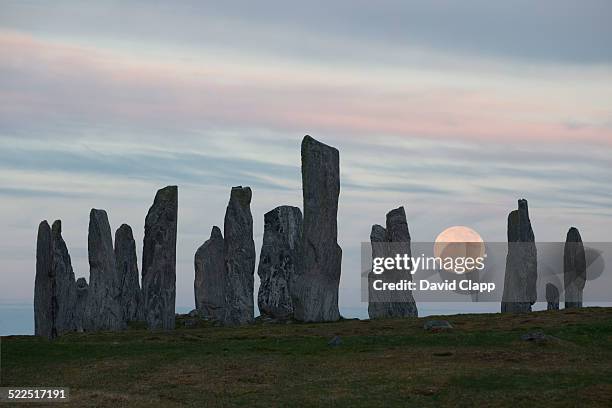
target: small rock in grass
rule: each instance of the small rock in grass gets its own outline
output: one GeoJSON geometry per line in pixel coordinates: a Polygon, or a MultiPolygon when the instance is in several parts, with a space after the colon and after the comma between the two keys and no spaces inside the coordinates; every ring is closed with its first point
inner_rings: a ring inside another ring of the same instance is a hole
{"type": "Polygon", "coordinates": [[[340,346],[343,342],[340,336],[334,336],[328,343],[329,346],[335,347],[340,346]]]}
{"type": "Polygon", "coordinates": [[[428,331],[435,332],[445,331],[452,330],[453,326],[448,321],[444,320],[428,320],[424,325],[424,329],[428,331]]]}

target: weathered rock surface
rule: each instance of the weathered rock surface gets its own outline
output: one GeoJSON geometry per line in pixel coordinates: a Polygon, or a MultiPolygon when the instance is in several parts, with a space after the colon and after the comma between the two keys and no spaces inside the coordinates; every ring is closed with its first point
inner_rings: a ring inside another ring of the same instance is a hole
{"type": "Polygon", "coordinates": [[[518,203],[518,209],[511,212],[508,217],[508,252],[506,260],[506,266],[501,311],[509,313],[518,313],[529,312],[537,297],[536,287],[537,275],[537,252],[534,235],[528,213],[528,205],[526,200],[520,199],[518,203]]]}
{"type": "Polygon", "coordinates": [[[127,224],[123,224],[115,231],[115,247],[114,251],[120,284],[120,300],[124,321],[136,321],[143,320],[142,307],[142,293],[140,289],[136,250],[136,246],[131,227],[127,224]]]}
{"type": "MultiPolygon", "coordinates": [[[[374,280],[382,279],[386,282],[398,282],[404,279],[412,280],[412,276],[409,272],[403,271],[387,270],[379,276],[370,271],[368,278],[368,291],[369,297],[368,314],[371,319],[401,317],[418,317],[418,310],[411,291],[403,291],[394,293],[375,291],[372,285],[374,280]]],[[[372,247],[372,257],[394,257],[398,254],[402,255],[406,254],[411,258],[411,239],[405,213],[404,207],[400,207],[389,212],[386,217],[386,229],[379,225],[373,225],[371,232],[370,239],[372,247]]]]}
{"type": "Polygon", "coordinates": [[[578,308],[582,307],[583,299],[583,291],[586,280],[586,259],[584,246],[578,229],[572,227],[568,231],[564,248],[564,268],[565,308],[578,308]]]}
{"type": "Polygon", "coordinates": [[[57,220],[53,223],[51,233],[52,243],[53,259],[52,274],[55,280],[55,289],[54,300],[56,309],[55,316],[55,328],[58,336],[76,330],[76,288],[75,277],[71,263],[71,259],[66,245],[62,237],[61,220],[57,220]]]}
{"type": "Polygon", "coordinates": [[[76,330],[76,289],[75,278],[71,264],[71,260],[65,243],[61,235],[61,221],[54,221],[52,229],[45,220],[39,224],[37,243],[35,289],[34,300],[35,322],[35,334],[52,339],[67,332],[76,330]]]}
{"type": "Polygon", "coordinates": [[[302,239],[302,214],[299,208],[290,206],[280,206],[264,214],[264,230],[263,241],[258,269],[258,273],[261,282],[258,294],[258,305],[261,315],[267,316],[278,319],[285,319],[293,317],[293,304],[291,296],[291,282],[295,277],[296,271],[301,261],[302,239]]]}
{"type": "Polygon", "coordinates": [[[424,324],[424,328],[426,331],[435,332],[439,332],[451,330],[453,329],[453,327],[451,323],[445,320],[429,320],[424,324]]]}
{"type": "Polygon", "coordinates": [[[226,307],[224,314],[223,323],[227,325],[240,325],[252,322],[254,318],[254,304],[253,299],[255,260],[256,256],[253,238],[253,221],[250,206],[253,191],[248,187],[237,186],[232,188],[229,202],[226,211],[224,223],[225,288],[226,307]]]}
{"type": "Polygon", "coordinates": [[[83,324],[85,313],[85,309],[87,302],[88,292],[89,288],[86,279],[81,277],[76,282],[76,309],[75,313],[76,329],[79,332],[83,332],[84,328],[83,324]]]}
{"type": "Polygon", "coordinates": [[[339,164],[339,154],[338,150],[317,141],[309,136],[305,136],[301,147],[304,211],[302,252],[303,260],[292,284],[292,297],[294,309],[294,317],[298,320],[310,322],[337,321],[340,317],[338,302],[338,293],[341,270],[342,251],[337,242],[337,216],[340,187],[339,164]]]}
{"type": "Polygon", "coordinates": [[[51,235],[51,229],[47,221],[43,221],[39,224],[37,238],[36,265],[35,287],[34,300],[35,328],[35,335],[49,338],[53,338],[57,336],[55,329],[54,318],[54,278],[52,274],[52,265],[53,261],[51,235]]]}
{"type": "Polygon", "coordinates": [[[218,226],[213,226],[210,238],[201,246],[197,249],[194,259],[195,274],[194,285],[195,303],[197,311],[201,317],[212,320],[223,320],[225,311],[225,272],[224,239],[218,226]]]}
{"type": "Polygon", "coordinates": [[[559,291],[557,287],[551,283],[547,283],[546,286],[546,294],[547,306],[547,310],[559,310],[559,291]]]}
{"type": "Polygon", "coordinates": [[[143,249],[142,284],[142,289],[144,305],[143,312],[149,329],[154,330],[160,329],[171,330],[175,328],[176,269],[176,251],[178,208],[178,186],[168,186],[157,191],[153,204],[150,208],[145,220],[145,231],[143,249]]]}
{"type": "Polygon", "coordinates": [[[121,284],[116,263],[110,227],[106,211],[93,208],[90,213],[88,240],[88,251],[90,270],[89,287],[83,322],[84,330],[89,331],[115,331],[125,329],[126,325],[120,301],[121,293],[121,284]]]}

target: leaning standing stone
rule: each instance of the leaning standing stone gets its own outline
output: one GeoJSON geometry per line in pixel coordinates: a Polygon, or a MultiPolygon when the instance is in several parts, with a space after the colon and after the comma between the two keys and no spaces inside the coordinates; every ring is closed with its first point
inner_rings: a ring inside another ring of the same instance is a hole
{"type": "Polygon", "coordinates": [[[145,230],[143,250],[142,283],[144,302],[144,316],[149,328],[153,330],[158,329],[171,330],[175,328],[176,269],[176,250],[178,207],[178,186],[168,186],[158,191],[145,220],[145,230]]]}
{"type": "Polygon", "coordinates": [[[559,291],[557,287],[551,283],[547,283],[546,286],[546,294],[547,306],[547,310],[559,310],[559,291]]]}
{"type": "Polygon", "coordinates": [[[518,201],[518,209],[511,212],[508,218],[508,248],[501,311],[508,313],[518,313],[529,312],[537,297],[536,287],[537,275],[537,252],[534,235],[528,213],[528,205],[526,200],[522,199],[518,201]]]}
{"type": "Polygon", "coordinates": [[[195,304],[198,314],[206,319],[223,321],[225,310],[225,269],[224,246],[224,239],[218,226],[214,226],[211,232],[211,236],[196,252],[194,259],[195,274],[194,285],[195,304]]]}
{"type": "Polygon", "coordinates": [[[66,245],[62,237],[61,221],[57,220],[53,223],[51,232],[53,255],[53,274],[55,282],[55,327],[58,336],[76,330],[76,288],[75,277],[71,263],[71,259],[66,245]]]}
{"type": "Polygon", "coordinates": [[[291,283],[301,260],[302,214],[299,208],[290,206],[280,206],[270,211],[264,215],[264,234],[258,269],[258,273],[261,282],[258,294],[258,305],[261,315],[267,316],[277,319],[286,319],[293,316],[293,306],[290,289],[291,283]]]}
{"type": "Polygon", "coordinates": [[[565,308],[578,308],[582,307],[583,297],[583,291],[586,280],[586,258],[583,243],[578,229],[572,227],[568,231],[564,248],[564,266],[565,308]]]}
{"type": "Polygon", "coordinates": [[[121,330],[126,327],[120,302],[121,288],[121,281],[118,274],[112,240],[111,231],[106,211],[93,208],[90,213],[88,240],[88,249],[90,272],[89,290],[83,323],[85,331],[112,331],[121,330]]]}
{"type": "Polygon", "coordinates": [[[338,294],[341,269],[342,251],[337,242],[337,222],[338,200],[340,191],[339,154],[338,150],[317,141],[309,136],[305,136],[301,147],[304,212],[302,249],[303,262],[292,286],[292,296],[294,308],[294,315],[297,320],[312,322],[335,321],[339,319],[338,294]]]}
{"type": "Polygon", "coordinates": [[[142,320],[142,308],[141,291],[139,281],[139,275],[137,262],[136,247],[131,227],[126,224],[122,224],[117,230],[115,234],[115,251],[116,265],[118,269],[118,274],[121,284],[120,303],[125,321],[137,321],[142,320]]]}
{"type": "Polygon", "coordinates": [[[253,239],[253,221],[250,206],[253,191],[248,187],[237,186],[232,188],[229,202],[226,211],[224,225],[225,284],[226,309],[224,315],[223,323],[229,325],[240,325],[252,322],[254,318],[254,308],[253,293],[254,289],[255,247],[253,239]]]}

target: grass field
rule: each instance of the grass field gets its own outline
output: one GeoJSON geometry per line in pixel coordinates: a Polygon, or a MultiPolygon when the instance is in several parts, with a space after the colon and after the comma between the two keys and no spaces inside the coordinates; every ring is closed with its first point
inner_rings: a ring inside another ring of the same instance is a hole
{"type": "Polygon", "coordinates": [[[3,337],[1,345],[1,386],[65,386],[71,388],[71,402],[56,406],[93,407],[262,406],[348,406],[352,407],[393,406],[462,406],[497,407],[612,406],[612,308],[587,308],[573,311],[541,312],[523,315],[480,314],[439,317],[450,321],[456,328],[450,332],[431,333],[423,330],[424,321],[433,318],[371,321],[348,320],[323,324],[258,324],[241,328],[213,327],[205,322],[195,328],[180,328],[172,332],[153,333],[136,327],[122,333],[70,334],[52,342],[29,336],[3,337]],[[538,330],[556,338],[540,343],[521,340],[521,334],[538,330]],[[341,336],[343,343],[337,347],[328,346],[328,341],[335,335],[341,336]]]}

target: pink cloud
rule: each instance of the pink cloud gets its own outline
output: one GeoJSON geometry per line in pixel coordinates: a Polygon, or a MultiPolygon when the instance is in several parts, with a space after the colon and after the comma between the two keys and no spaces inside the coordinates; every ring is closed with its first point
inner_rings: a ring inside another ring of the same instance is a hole
{"type": "MultiPolygon", "coordinates": [[[[460,90],[442,85],[429,87],[401,84],[390,88],[386,77],[378,87],[376,79],[361,73],[368,81],[346,81],[341,72],[334,71],[327,76],[322,73],[312,73],[309,66],[291,65],[266,67],[267,61],[259,60],[249,65],[238,65],[231,59],[186,59],[173,56],[154,56],[34,37],[26,34],[0,31],[0,68],[6,73],[0,81],[0,117],[10,118],[13,122],[65,117],[96,122],[127,122],[134,125],[163,123],[224,126],[235,128],[263,127],[304,133],[317,131],[365,136],[386,134],[486,140],[591,141],[608,143],[612,141],[612,130],[598,124],[575,127],[567,126],[569,109],[551,102],[547,96],[525,88],[525,97],[505,94],[485,87],[460,90]]],[[[582,112],[600,117],[607,112],[599,105],[575,107],[582,112]]]]}

